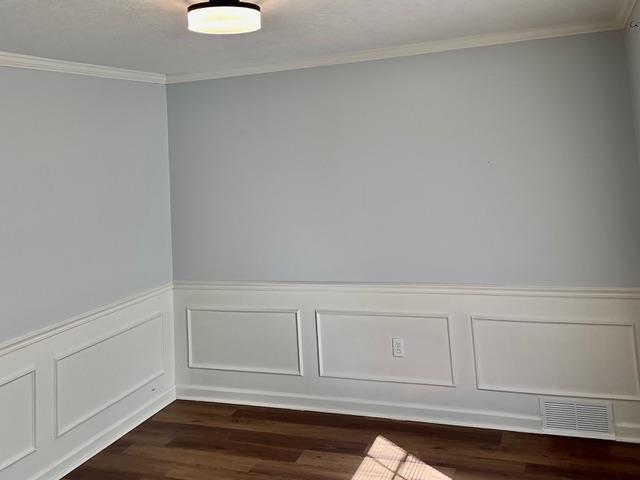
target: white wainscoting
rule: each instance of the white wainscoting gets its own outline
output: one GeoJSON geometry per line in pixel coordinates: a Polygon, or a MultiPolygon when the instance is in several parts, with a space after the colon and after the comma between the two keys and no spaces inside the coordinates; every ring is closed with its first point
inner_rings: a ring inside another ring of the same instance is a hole
{"type": "Polygon", "coordinates": [[[165,286],[110,305],[0,347],[0,480],[53,480],[58,479],[174,399],[175,395],[173,321],[173,298],[171,286],[165,286]]]}
{"type": "Polygon", "coordinates": [[[638,373],[638,325],[640,321],[640,290],[551,289],[521,289],[453,286],[277,283],[196,283],[178,282],[174,285],[177,393],[179,398],[338,412],[542,433],[539,397],[608,399],[613,401],[616,439],[640,442],[640,391],[638,373]],[[392,357],[391,338],[403,338],[406,350],[404,359],[392,357]],[[283,369],[295,372],[294,346],[306,368],[300,375],[279,375],[283,369]],[[192,313],[204,304],[208,311],[223,313],[198,318],[197,327],[192,313]],[[258,312],[283,312],[263,319],[258,312]],[[240,357],[238,352],[250,352],[250,362],[240,357]],[[296,312],[296,329],[292,317],[286,322],[287,313],[296,312]],[[248,312],[244,316],[232,317],[228,312],[248,312]],[[282,363],[282,351],[287,352],[288,363],[282,363]],[[197,329],[199,341],[193,341],[197,329]]]}
{"type": "Polygon", "coordinates": [[[552,290],[406,285],[364,285],[248,283],[179,284],[163,287],[97,310],[0,347],[0,480],[56,480],[172,401],[178,392],[180,398],[346,413],[542,433],[539,399],[541,395],[613,401],[616,439],[640,442],[640,385],[638,360],[640,311],[640,290],[552,290]],[[391,338],[404,339],[405,357],[392,357],[391,338]]]}

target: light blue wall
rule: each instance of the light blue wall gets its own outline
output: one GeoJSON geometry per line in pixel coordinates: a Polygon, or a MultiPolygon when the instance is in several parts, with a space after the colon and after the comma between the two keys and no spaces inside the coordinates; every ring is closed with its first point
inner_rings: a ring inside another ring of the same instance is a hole
{"type": "MultiPolygon", "coordinates": [[[[630,91],[621,33],[589,35],[365,63],[170,86],[168,91],[173,201],[174,275],[180,280],[279,280],[478,283],[575,286],[640,286],[640,173],[634,145],[630,91]]],[[[0,342],[171,280],[171,244],[165,87],[154,85],[0,67],[0,297],[4,317],[0,323],[0,342]]],[[[638,76],[638,41],[629,36],[630,64],[638,76]]]]}
{"type": "Polygon", "coordinates": [[[0,323],[0,341],[24,334],[143,290],[171,281],[171,256],[166,101],[164,86],[0,67],[0,303],[3,308],[0,323]]]}
{"type": "Polygon", "coordinates": [[[355,64],[168,86],[168,93],[175,279],[182,280],[281,280],[472,283],[557,286],[640,286],[640,172],[635,154],[629,81],[622,32],[611,32],[355,64]]]}
{"type": "MultiPolygon", "coordinates": [[[[638,155],[640,162],[640,27],[634,28],[627,26],[625,30],[625,37],[631,82],[636,132],[638,155]]],[[[631,16],[631,21],[636,22],[640,25],[640,2],[637,2],[631,16]]]]}

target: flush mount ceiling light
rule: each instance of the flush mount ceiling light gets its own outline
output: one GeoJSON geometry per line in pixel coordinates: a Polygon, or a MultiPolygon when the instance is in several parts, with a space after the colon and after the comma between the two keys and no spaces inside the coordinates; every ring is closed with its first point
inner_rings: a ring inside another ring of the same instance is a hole
{"type": "Polygon", "coordinates": [[[194,4],[188,7],[188,30],[195,32],[209,34],[232,34],[247,33],[259,30],[261,27],[261,10],[258,5],[238,0],[208,0],[210,1],[194,4]]]}

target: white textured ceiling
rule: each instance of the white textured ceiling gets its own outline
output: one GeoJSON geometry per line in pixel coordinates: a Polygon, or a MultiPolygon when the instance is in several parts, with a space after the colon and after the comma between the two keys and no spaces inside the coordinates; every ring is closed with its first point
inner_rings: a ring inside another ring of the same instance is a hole
{"type": "Polygon", "coordinates": [[[435,44],[471,36],[485,38],[517,38],[514,32],[527,33],[532,37],[583,31],[593,31],[617,28],[623,24],[634,0],[259,0],[263,9],[263,28],[260,32],[236,36],[210,36],[192,33],[186,30],[186,8],[193,0],[0,0],[0,51],[71,61],[168,74],[207,72],[224,74],[285,65],[327,63],[360,52],[417,44],[435,44]]]}

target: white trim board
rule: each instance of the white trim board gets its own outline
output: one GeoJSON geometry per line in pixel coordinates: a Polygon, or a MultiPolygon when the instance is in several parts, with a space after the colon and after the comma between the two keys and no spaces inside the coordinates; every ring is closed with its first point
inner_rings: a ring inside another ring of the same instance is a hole
{"type": "Polygon", "coordinates": [[[376,294],[447,295],[498,296],[533,298],[547,297],[554,298],[605,299],[618,300],[640,300],[640,288],[576,288],[554,287],[512,287],[489,285],[465,285],[417,283],[351,283],[329,282],[295,282],[241,281],[213,281],[209,282],[173,281],[174,291],[205,291],[274,292],[286,293],[291,292],[322,293],[376,294]]]}
{"type": "Polygon", "coordinates": [[[631,20],[631,16],[635,7],[637,0],[626,0],[623,4],[616,18],[617,22],[621,25],[624,30],[631,20]]]}
{"type": "Polygon", "coordinates": [[[166,75],[158,73],[139,71],[107,66],[98,65],[60,60],[46,58],[7,52],[0,52],[0,67],[7,67],[38,70],[103,78],[134,81],[138,82],[160,84],[166,84],[166,75]]]}
{"type": "Polygon", "coordinates": [[[640,423],[630,423],[623,422],[615,424],[616,436],[616,440],[620,442],[635,443],[640,443],[640,423]]]}
{"type": "Polygon", "coordinates": [[[396,402],[392,403],[345,397],[336,397],[275,392],[262,390],[216,387],[197,385],[177,385],[176,390],[176,399],[187,400],[280,408],[296,410],[363,416],[408,421],[504,430],[521,432],[542,433],[540,416],[522,415],[499,412],[466,409],[446,408],[424,404],[420,404],[396,402]]]}
{"type": "Polygon", "coordinates": [[[614,22],[569,26],[541,28],[471,36],[375,49],[324,56],[290,62],[256,65],[226,69],[220,69],[197,72],[169,73],[148,72],[114,67],[46,58],[7,52],[0,52],[0,67],[6,67],[30,69],[105,78],[160,84],[172,84],[285,71],[403,57],[478,47],[500,45],[531,40],[545,39],[616,30],[622,30],[626,25],[637,0],[625,0],[614,22]]]}
{"type": "Polygon", "coordinates": [[[173,285],[169,283],[162,286],[143,291],[118,301],[108,304],[102,306],[87,312],[63,321],[0,344],[0,357],[38,342],[83,325],[97,320],[103,317],[124,309],[166,292],[173,290],[173,285]]]}
{"type": "MultiPolygon", "coordinates": [[[[191,385],[177,385],[176,390],[176,399],[183,400],[263,407],[370,417],[395,420],[468,427],[546,435],[554,434],[543,430],[541,417],[534,415],[520,415],[503,412],[447,408],[418,404],[374,402],[362,399],[293,394],[267,391],[191,385]]],[[[640,424],[620,422],[615,424],[616,435],[611,441],[631,443],[640,443],[640,424]]]]}
{"type": "Polygon", "coordinates": [[[471,48],[501,45],[532,40],[537,40],[624,29],[625,23],[614,22],[573,27],[559,27],[518,31],[472,36],[390,47],[331,55],[293,62],[252,66],[221,70],[216,70],[193,73],[167,74],[166,83],[172,84],[260,74],[363,62],[443,52],[471,48]]]}
{"type": "MultiPolygon", "coordinates": [[[[541,417],[533,415],[521,415],[479,410],[452,409],[416,404],[392,404],[361,399],[292,394],[267,391],[203,386],[188,386],[178,385],[176,389],[176,399],[183,400],[253,406],[361,416],[396,420],[479,428],[546,435],[554,435],[543,430],[541,417]]],[[[640,443],[640,424],[620,422],[615,424],[616,435],[613,441],[631,443],[640,443]]]]}

